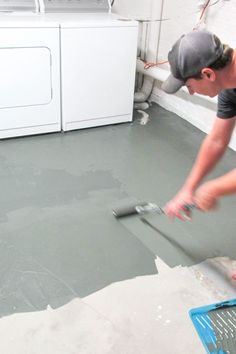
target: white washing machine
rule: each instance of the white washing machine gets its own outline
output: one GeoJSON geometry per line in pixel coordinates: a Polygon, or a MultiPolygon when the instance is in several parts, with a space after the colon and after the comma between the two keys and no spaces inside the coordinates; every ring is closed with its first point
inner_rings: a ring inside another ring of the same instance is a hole
{"type": "Polygon", "coordinates": [[[60,22],[61,44],[61,81],[62,103],[62,127],[64,131],[124,122],[132,121],[134,88],[137,48],[138,26],[136,21],[122,19],[118,16],[110,13],[108,0],[44,0],[46,15],[49,19],[60,22]],[[65,13],[66,9],[73,8],[74,13],[65,13]],[[57,9],[58,13],[53,13],[53,7],[57,9]]]}
{"type": "Polygon", "coordinates": [[[6,13],[1,12],[0,17],[0,132],[0,138],[6,138],[19,136],[52,132],[61,130],[60,99],[60,40],[59,24],[36,13],[30,11],[35,10],[35,0],[13,1],[9,0],[7,1],[0,1],[0,11],[6,10],[6,13]]]}

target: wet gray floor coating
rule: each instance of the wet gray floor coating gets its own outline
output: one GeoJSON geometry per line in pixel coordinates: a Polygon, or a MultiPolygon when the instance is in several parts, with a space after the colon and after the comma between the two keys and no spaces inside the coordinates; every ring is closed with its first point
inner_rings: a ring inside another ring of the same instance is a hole
{"type": "MultiPolygon", "coordinates": [[[[157,255],[170,266],[196,264],[209,257],[226,256],[235,259],[236,242],[235,237],[235,197],[226,198],[217,212],[205,215],[196,211],[192,222],[172,222],[163,216],[149,215],[148,219],[159,232],[145,224],[136,216],[118,221],[112,215],[111,210],[114,205],[133,198],[155,202],[162,205],[172,197],[181,185],[192,164],[204,134],[177,116],[155,105],[148,109],[152,119],[145,125],[141,125],[137,114],[133,123],[102,127],[70,132],[6,140],[0,142],[0,172],[1,192],[0,215],[0,317],[19,312],[25,312],[45,309],[48,304],[55,309],[77,297],[85,297],[113,283],[139,276],[157,274],[155,259],[157,255]]],[[[235,167],[236,157],[235,152],[229,150],[224,160],[215,171],[213,175],[219,175],[235,167]]]]}

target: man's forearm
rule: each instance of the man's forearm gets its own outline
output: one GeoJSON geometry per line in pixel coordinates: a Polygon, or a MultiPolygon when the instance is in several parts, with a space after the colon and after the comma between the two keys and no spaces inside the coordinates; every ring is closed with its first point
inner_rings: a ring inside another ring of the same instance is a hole
{"type": "MultiPolygon", "coordinates": [[[[236,116],[229,119],[223,119],[217,116],[210,133],[204,140],[202,144],[195,162],[192,169],[183,186],[174,198],[167,203],[165,210],[168,216],[183,219],[182,211],[185,204],[194,202],[203,210],[211,210],[217,203],[217,197],[210,195],[208,189],[209,185],[205,183],[199,187],[204,177],[208,174],[221,158],[225,152],[233,132],[236,122],[236,116]]],[[[234,175],[231,180],[231,187],[218,188],[218,193],[232,193],[234,175]]],[[[229,181],[227,179],[226,185],[229,181]]]]}
{"type": "Polygon", "coordinates": [[[185,189],[193,192],[195,190],[202,180],[212,169],[222,157],[228,145],[225,146],[213,141],[210,136],[207,136],[203,142],[195,162],[193,167],[189,175],[184,184],[183,189],[185,189]]]}
{"type": "Polygon", "coordinates": [[[219,197],[227,195],[236,193],[236,169],[233,169],[233,170],[226,174],[209,182],[209,187],[212,191],[213,192],[215,197],[219,197]]]}
{"type": "Polygon", "coordinates": [[[194,198],[194,201],[198,208],[204,211],[207,211],[216,208],[219,199],[224,196],[236,193],[236,169],[233,170],[226,174],[218,178],[214,179],[202,184],[196,191],[194,198]]]}

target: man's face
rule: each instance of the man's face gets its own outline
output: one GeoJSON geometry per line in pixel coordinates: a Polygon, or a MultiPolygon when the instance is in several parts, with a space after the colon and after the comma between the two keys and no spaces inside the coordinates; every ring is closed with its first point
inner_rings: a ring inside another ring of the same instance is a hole
{"type": "Polygon", "coordinates": [[[199,79],[191,78],[186,81],[186,86],[188,90],[190,95],[193,95],[194,93],[198,93],[198,94],[207,96],[211,97],[215,97],[219,93],[221,89],[217,83],[217,80],[210,80],[206,75],[202,75],[202,78],[199,79]]]}

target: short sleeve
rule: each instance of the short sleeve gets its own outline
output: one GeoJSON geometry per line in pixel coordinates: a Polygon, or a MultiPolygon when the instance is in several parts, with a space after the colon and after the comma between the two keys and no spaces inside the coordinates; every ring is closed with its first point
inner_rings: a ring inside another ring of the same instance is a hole
{"type": "Polygon", "coordinates": [[[219,93],[218,98],[217,117],[224,119],[234,118],[232,117],[236,116],[236,89],[226,89],[228,90],[223,90],[219,93]]]}

